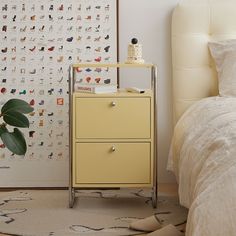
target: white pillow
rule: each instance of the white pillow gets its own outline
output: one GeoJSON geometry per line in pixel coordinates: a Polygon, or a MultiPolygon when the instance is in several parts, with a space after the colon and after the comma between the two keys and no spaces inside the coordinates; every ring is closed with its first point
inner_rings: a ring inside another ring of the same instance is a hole
{"type": "Polygon", "coordinates": [[[216,68],[218,74],[219,94],[220,96],[235,97],[236,97],[236,39],[230,39],[232,40],[228,40],[216,42],[209,42],[208,45],[212,56],[215,62],[216,68]]]}

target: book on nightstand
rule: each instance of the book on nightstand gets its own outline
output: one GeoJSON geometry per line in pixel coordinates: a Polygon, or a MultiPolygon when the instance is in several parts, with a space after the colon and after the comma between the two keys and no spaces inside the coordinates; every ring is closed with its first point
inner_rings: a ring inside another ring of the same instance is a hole
{"type": "Polygon", "coordinates": [[[117,92],[117,85],[91,85],[81,84],[75,83],[74,87],[74,91],[76,92],[91,93],[99,94],[108,93],[113,93],[117,92]]]}

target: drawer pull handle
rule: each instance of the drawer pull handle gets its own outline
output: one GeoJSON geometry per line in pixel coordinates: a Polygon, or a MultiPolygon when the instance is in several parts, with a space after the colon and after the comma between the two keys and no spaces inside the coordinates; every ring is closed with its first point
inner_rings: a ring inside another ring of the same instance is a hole
{"type": "Polygon", "coordinates": [[[115,146],[112,146],[111,151],[114,152],[115,152],[116,149],[115,146]]]}
{"type": "Polygon", "coordinates": [[[113,102],[111,102],[111,106],[114,107],[116,106],[116,104],[113,100],[113,102]]]}

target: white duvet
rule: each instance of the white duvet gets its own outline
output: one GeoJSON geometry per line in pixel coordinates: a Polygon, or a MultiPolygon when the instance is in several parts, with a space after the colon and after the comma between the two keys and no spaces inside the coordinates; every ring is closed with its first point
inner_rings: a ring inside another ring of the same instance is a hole
{"type": "Polygon", "coordinates": [[[177,124],[175,128],[168,163],[168,169],[175,173],[179,186],[179,191],[180,203],[189,209],[186,236],[236,236],[236,98],[211,97],[202,100],[193,105],[182,117],[177,124]]]}

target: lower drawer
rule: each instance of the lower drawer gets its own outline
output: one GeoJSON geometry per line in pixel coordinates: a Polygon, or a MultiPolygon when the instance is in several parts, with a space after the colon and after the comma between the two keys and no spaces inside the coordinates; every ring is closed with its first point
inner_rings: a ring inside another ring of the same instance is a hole
{"type": "Polygon", "coordinates": [[[76,143],[75,146],[74,160],[73,166],[74,170],[74,183],[77,184],[117,184],[121,183],[130,184],[147,184],[151,182],[151,147],[150,143],[76,143]]]}

